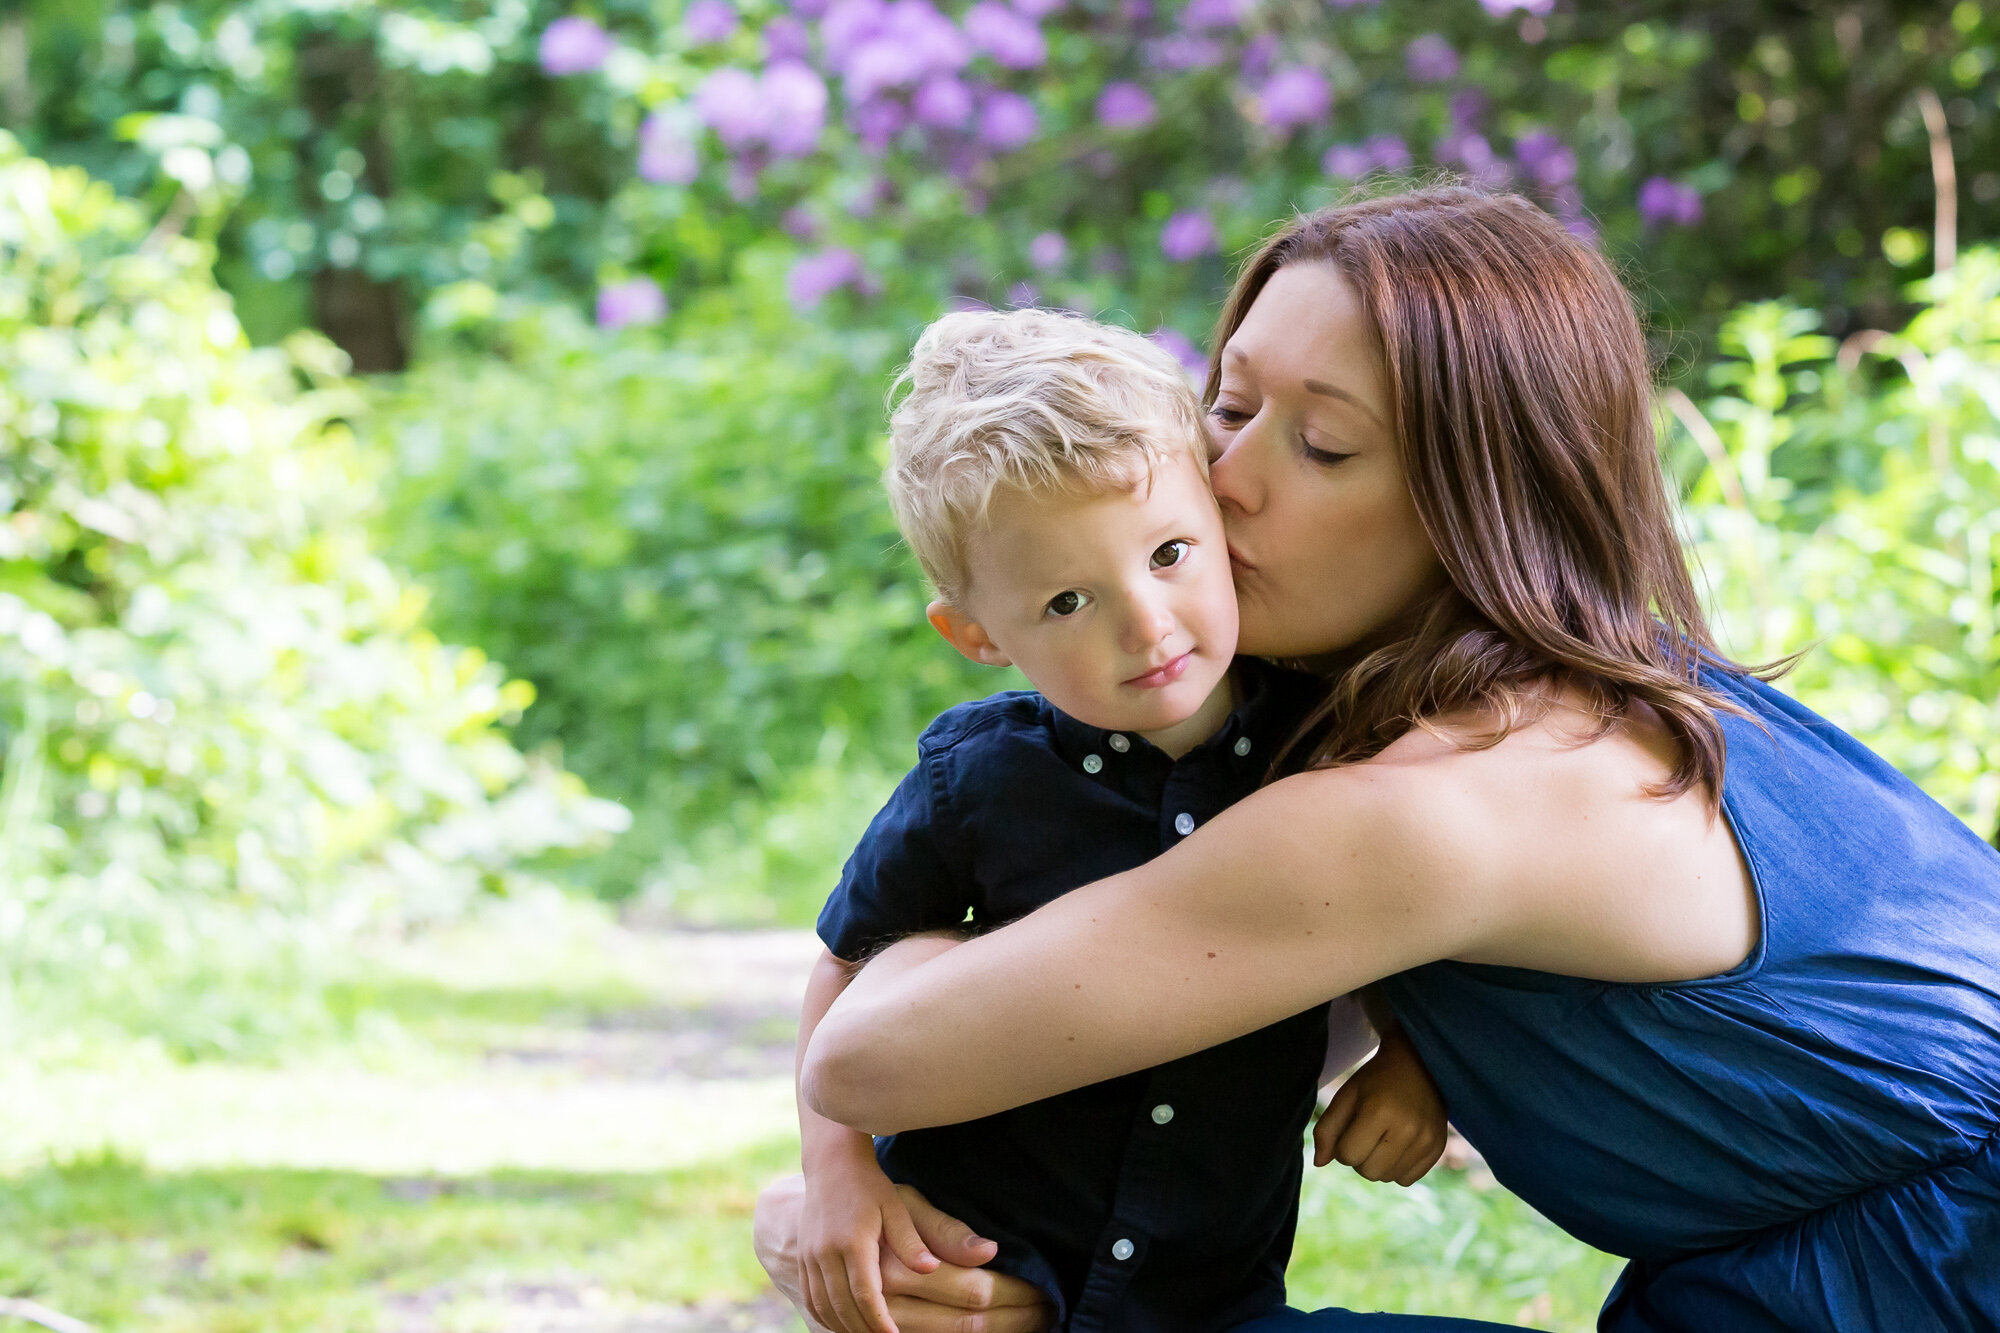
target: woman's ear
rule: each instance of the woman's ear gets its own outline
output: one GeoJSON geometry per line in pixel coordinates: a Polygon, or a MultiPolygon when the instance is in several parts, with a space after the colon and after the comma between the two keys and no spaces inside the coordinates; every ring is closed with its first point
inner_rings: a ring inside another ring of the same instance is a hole
{"type": "Polygon", "coordinates": [[[927,606],[927,619],[939,635],[970,660],[990,666],[1003,667],[1011,665],[1011,659],[996,646],[981,625],[967,616],[963,611],[947,602],[938,599],[927,606]]]}

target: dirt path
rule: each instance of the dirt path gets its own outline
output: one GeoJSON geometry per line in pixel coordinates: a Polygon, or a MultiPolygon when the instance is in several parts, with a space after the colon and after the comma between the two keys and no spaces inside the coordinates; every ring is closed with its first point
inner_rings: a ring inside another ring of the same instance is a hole
{"type": "MultiPolygon", "coordinates": [[[[164,1174],[265,1167],[359,1173],[387,1181],[391,1194],[414,1202],[504,1172],[649,1174],[728,1161],[793,1134],[791,1067],[798,1006],[818,943],[808,931],[739,933],[635,930],[572,912],[545,920],[511,920],[391,948],[380,956],[394,1029],[385,1039],[264,1065],[132,1057],[104,1064],[0,1066],[0,1173],[108,1151],[164,1174]]],[[[383,1328],[394,1333],[443,1333],[474,1328],[502,1333],[790,1333],[800,1327],[776,1298],[679,1306],[644,1304],[587,1276],[512,1262],[502,1275],[382,1296],[383,1328]]]]}

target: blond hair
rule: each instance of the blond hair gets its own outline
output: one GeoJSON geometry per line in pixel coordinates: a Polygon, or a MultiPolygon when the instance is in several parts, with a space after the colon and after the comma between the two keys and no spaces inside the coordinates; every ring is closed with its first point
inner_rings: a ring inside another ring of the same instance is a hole
{"type": "Polygon", "coordinates": [[[1061,312],[1022,309],[953,313],[933,322],[920,337],[889,395],[907,389],[892,411],[886,487],[901,531],[943,601],[960,603],[971,585],[964,543],[1000,489],[1084,496],[1128,489],[1149,477],[1153,466],[1189,449],[1205,471],[1206,453],[1201,404],[1178,360],[1168,351],[1135,332],[1061,312]]]}

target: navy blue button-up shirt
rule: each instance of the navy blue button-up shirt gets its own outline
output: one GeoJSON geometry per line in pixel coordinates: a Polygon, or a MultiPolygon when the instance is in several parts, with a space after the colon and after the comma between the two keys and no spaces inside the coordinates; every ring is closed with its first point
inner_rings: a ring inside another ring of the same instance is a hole
{"type": "MultiPolygon", "coordinates": [[[[907,1132],[877,1140],[884,1170],[1001,1245],[993,1267],[1036,1283],[1056,1301],[1070,1333],[1220,1329],[1282,1303],[1302,1170],[1301,1137],[1312,1110],[1326,1039],[1326,1010],[1319,1007],[1207,1051],[971,1122],[907,1132]]],[[[1239,658],[1243,702],[1217,733],[1176,761],[1135,734],[1109,732],[1068,718],[1035,693],[1009,692],[951,709],[922,734],[919,761],[863,836],[819,920],[819,934],[836,957],[858,960],[876,945],[920,930],[995,928],[1079,886],[1143,864],[1258,786],[1278,748],[1325,686],[1310,677],[1239,658]]]]}

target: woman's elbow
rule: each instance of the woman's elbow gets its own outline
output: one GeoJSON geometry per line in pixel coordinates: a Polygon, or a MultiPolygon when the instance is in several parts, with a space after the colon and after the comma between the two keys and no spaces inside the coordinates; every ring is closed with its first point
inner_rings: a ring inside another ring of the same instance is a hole
{"type": "Polygon", "coordinates": [[[893,1133],[908,1127],[889,1123],[893,1110],[885,1096],[890,1084],[873,1065],[869,1055],[822,1027],[811,1042],[800,1073],[800,1094],[816,1114],[872,1135],[893,1133]]]}

